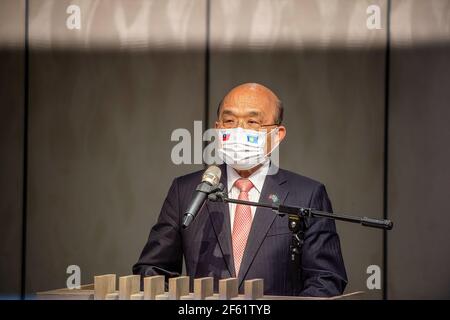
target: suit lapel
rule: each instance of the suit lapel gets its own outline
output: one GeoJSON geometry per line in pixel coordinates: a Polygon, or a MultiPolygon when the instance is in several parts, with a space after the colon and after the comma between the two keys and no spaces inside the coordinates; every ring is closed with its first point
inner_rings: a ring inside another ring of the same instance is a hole
{"type": "MultiPolygon", "coordinates": [[[[235,277],[236,273],[234,269],[234,263],[232,249],[231,232],[231,228],[229,206],[227,203],[221,202],[215,202],[207,201],[206,203],[211,223],[215,232],[221,250],[227,267],[231,277],[235,277]]],[[[226,168],[225,164],[220,166],[222,173],[220,181],[225,187],[225,190],[227,190],[227,177],[226,168]]]]}
{"type": "MultiPolygon", "coordinates": [[[[255,214],[242,261],[239,274],[239,287],[248,272],[248,271],[261,245],[264,240],[269,229],[276,218],[276,214],[271,209],[263,208],[257,208],[255,214]]],[[[259,202],[266,203],[272,202],[270,195],[276,195],[280,201],[280,203],[283,203],[287,195],[288,191],[286,185],[284,185],[285,180],[282,172],[278,171],[278,173],[274,175],[270,175],[266,176],[262,191],[260,197],[259,202]]]]}

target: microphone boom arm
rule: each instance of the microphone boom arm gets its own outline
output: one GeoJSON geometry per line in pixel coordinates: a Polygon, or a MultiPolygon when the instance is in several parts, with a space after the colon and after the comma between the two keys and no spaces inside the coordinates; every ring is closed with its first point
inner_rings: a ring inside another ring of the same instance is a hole
{"type": "Polygon", "coordinates": [[[208,200],[215,202],[222,202],[240,204],[259,207],[268,208],[274,210],[278,215],[283,216],[286,214],[291,215],[295,215],[303,218],[308,217],[322,217],[342,221],[353,223],[357,223],[367,227],[391,230],[393,227],[393,222],[385,219],[377,219],[366,217],[359,217],[335,213],[331,213],[323,211],[319,211],[311,208],[306,208],[294,206],[272,204],[255,202],[228,198],[227,194],[223,189],[223,185],[219,184],[216,191],[211,192],[208,196],[208,200]]]}

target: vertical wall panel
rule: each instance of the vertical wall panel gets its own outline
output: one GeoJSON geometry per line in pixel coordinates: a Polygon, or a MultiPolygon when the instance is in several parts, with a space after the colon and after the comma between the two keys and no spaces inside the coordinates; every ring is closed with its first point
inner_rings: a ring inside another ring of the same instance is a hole
{"type": "Polygon", "coordinates": [[[0,298],[19,297],[21,288],[21,262],[22,228],[23,147],[24,99],[24,67],[25,1],[7,0],[0,2],[0,151],[0,220],[0,298]]]}
{"type": "Polygon", "coordinates": [[[397,299],[450,299],[450,258],[449,254],[450,232],[450,205],[448,201],[450,176],[450,145],[450,89],[450,1],[441,0],[428,2],[408,0],[393,1],[391,27],[392,41],[390,78],[389,179],[389,218],[395,221],[395,230],[388,235],[388,298],[397,299]]]}
{"type": "MultiPolygon", "coordinates": [[[[259,82],[273,89],[284,102],[287,133],[287,138],[281,147],[281,166],[325,183],[336,212],[383,218],[383,189],[384,85],[386,26],[386,1],[245,1],[213,0],[211,10],[211,83],[210,124],[215,120],[217,104],[228,90],[242,82],[259,82]],[[369,30],[366,25],[368,5],[376,4],[380,7],[382,30],[369,30]]],[[[349,278],[347,292],[364,289],[366,298],[382,298],[381,290],[368,291],[366,285],[366,267],[374,264],[382,267],[383,248],[381,231],[343,223],[337,223],[349,278]]]]}
{"type": "Polygon", "coordinates": [[[83,283],[91,283],[94,275],[106,273],[130,274],[132,265],[136,262],[150,230],[155,222],[172,178],[203,166],[177,166],[171,163],[171,150],[175,143],[170,140],[172,131],[177,128],[193,129],[193,121],[204,119],[204,45],[195,41],[205,40],[205,2],[199,1],[32,1],[30,11],[30,94],[29,205],[27,291],[32,292],[66,286],[66,267],[71,264],[80,265],[83,283]],[[66,29],[67,8],[69,4],[78,4],[81,10],[81,30],[66,29]]]}

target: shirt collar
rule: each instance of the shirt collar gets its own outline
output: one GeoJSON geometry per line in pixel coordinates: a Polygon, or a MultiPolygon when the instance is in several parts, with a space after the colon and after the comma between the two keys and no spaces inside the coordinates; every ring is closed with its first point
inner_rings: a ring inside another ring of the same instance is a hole
{"type": "MultiPolygon", "coordinates": [[[[252,183],[259,193],[261,193],[268,170],[269,169],[270,161],[266,161],[258,170],[251,174],[248,178],[252,183]]],[[[237,173],[237,171],[228,165],[227,166],[227,184],[228,192],[230,193],[233,186],[236,181],[237,180],[242,177],[237,173]]]]}

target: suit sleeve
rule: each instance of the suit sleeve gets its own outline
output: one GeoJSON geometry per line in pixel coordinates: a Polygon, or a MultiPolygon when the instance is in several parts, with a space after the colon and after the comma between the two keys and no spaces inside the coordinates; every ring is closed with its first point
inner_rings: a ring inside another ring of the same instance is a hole
{"type": "MultiPolygon", "coordinates": [[[[305,241],[303,247],[301,265],[302,270],[301,274],[303,286],[300,295],[303,296],[321,296],[328,297],[342,294],[347,284],[347,277],[341,251],[339,236],[337,234],[334,220],[325,218],[310,218],[306,220],[307,228],[305,234],[305,241]]],[[[320,211],[332,212],[332,207],[324,185],[320,184],[314,191],[311,198],[310,207],[320,211]]]]}
{"type": "Polygon", "coordinates": [[[147,242],[144,247],[138,261],[133,267],[133,274],[140,274],[142,279],[147,276],[160,275],[165,275],[165,278],[179,276],[182,271],[182,250],[180,226],[179,202],[178,183],[175,178],[172,184],[163,205],[157,222],[153,227],[150,232],[147,242]]]}

